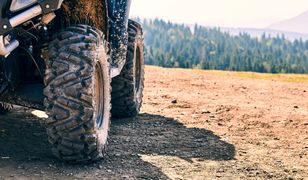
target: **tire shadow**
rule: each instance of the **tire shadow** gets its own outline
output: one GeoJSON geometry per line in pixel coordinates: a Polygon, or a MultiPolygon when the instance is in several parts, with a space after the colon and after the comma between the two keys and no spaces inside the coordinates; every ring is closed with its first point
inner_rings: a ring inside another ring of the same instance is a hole
{"type": "Polygon", "coordinates": [[[15,112],[11,112],[4,116],[0,116],[0,158],[2,158],[2,161],[0,161],[0,168],[4,159],[19,164],[22,162],[34,160],[49,160],[54,158],[50,154],[50,148],[43,123],[44,123],[43,119],[39,119],[35,117],[29,112],[23,108],[14,109],[15,112]]]}
{"type": "Polygon", "coordinates": [[[189,161],[193,158],[198,158],[201,160],[205,160],[222,161],[233,160],[235,155],[235,146],[222,140],[211,131],[205,129],[193,128],[186,128],[183,124],[172,118],[157,115],[147,114],[141,114],[135,120],[121,119],[113,121],[113,123],[111,139],[115,141],[118,146],[116,149],[120,149],[120,147],[127,147],[126,151],[130,153],[139,152],[139,154],[146,154],[153,155],[151,154],[166,156],[175,156],[189,161]]]}
{"type": "Polygon", "coordinates": [[[43,120],[33,116],[30,110],[17,109],[17,111],[4,116],[0,116],[0,179],[13,177],[20,178],[33,178],[60,179],[64,178],[83,179],[119,178],[156,179],[169,179],[160,168],[142,159],[142,155],[156,155],[177,157],[190,162],[194,158],[201,160],[226,161],[234,159],[235,149],[233,145],[223,141],[212,132],[205,129],[192,128],[188,128],[174,119],[152,114],[142,114],[133,120],[123,119],[113,120],[110,133],[110,143],[108,147],[108,155],[103,161],[92,164],[82,165],[77,164],[73,165],[57,161],[51,154],[50,148],[45,131],[44,125],[41,123],[43,120]]]}

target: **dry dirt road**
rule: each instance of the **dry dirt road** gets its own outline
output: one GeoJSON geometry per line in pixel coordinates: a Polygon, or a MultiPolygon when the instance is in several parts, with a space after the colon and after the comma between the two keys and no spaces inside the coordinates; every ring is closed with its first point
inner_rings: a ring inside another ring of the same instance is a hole
{"type": "Polygon", "coordinates": [[[209,72],[175,69],[166,69],[147,66],[146,71],[146,85],[144,103],[141,114],[135,119],[126,120],[122,119],[113,120],[110,136],[109,154],[104,161],[95,164],[79,165],[70,165],[55,160],[51,155],[44,128],[44,119],[32,115],[32,110],[19,108],[5,116],[0,116],[0,179],[308,179],[308,80],[308,76],[299,77],[287,76],[274,76],[211,71],[209,72]],[[256,78],[247,78],[249,75],[256,78]]]}

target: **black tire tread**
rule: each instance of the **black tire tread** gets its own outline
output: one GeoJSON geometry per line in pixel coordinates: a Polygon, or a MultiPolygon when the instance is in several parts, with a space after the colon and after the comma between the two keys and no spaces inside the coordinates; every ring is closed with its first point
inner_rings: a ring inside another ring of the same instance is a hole
{"type": "Polygon", "coordinates": [[[120,75],[116,77],[112,80],[112,90],[113,88],[112,97],[112,116],[118,118],[126,118],[138,116],[142,103],[144,83],[144,64],[142,64],[141,70],[141,74],[140,95],[136,101],[135,89],[134,74],[135,69],[134,64],[135,49],[136,45],[143,46],[143,33],[141,25],[133,20],[129,20],[128,25],[128,32],[129,36],[128,41],[128,49],[127,53],[126,62],[124,66],[120,75]]]}
{"type": "Polygon", "coordinates": [[[95,161],[101,159],[105,155],[106,145],[100,150],[97,140],[98,136],[94,129],[95,124],[92,119],[94,110],[92,106],[92,76],[94,63],[93,60],[97,59],[100,44],[103,43],[107,47],[101,35],[97,30],[85,25],[76,25],[78,26],[68,28],[56,36],[54,40],[50,43],[49,50],[49,57],[46,63],[45,83],[46,87],[44,91],[45,99],[45,105],[47,113],[51,116],[47,122],[47,132],[49,140],[53,147],[52,152],[60,159],[66,161],[95,161]]]}

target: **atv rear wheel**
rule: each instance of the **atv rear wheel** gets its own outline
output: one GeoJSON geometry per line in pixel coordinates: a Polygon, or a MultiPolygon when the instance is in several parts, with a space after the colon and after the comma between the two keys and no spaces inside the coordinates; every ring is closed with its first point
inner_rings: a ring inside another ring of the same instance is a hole
{"type": "Polygon", "coordinates": [[[127,54],[126,63],[120,75],[116,77],[112,81],[112,86],[113,90],[112,95],[112,117],[122,118],[135,117],[139,113],[142,103],[144,84],[144,73],[145,75],[144,66],[144,51],[143,34],[142,30],[141,25],[134,21],[130,20],[129,19],[128,26],[129,39],[128,46],[128,50],[127,54]]]}
{"type": "Polygon", "coordinates": [[[109,64],[109,59],[107,55],[106,46],[104,39],[101,32],[86,25],[79,25],[77,26],[68,28],[56,36],[49,46],[49,57],[46,63],[46,70],[45,81],[46,87],[44,93],[46,97],[45,102],[46,110],[50,118],[48,121],[47,132],[50,142],[53,146],[53,153],[62,160],[69,161],[93,161],[98,160],[104,157],[106,148],[110,121],[111,97],[111,92],[109,64]]]}
{"type": "Polygon", "coordinates": [[[9,104],[0,102],[0,115],[4,115],[10,111],[12,108],[13,110],[13,106],[9,104]]]}

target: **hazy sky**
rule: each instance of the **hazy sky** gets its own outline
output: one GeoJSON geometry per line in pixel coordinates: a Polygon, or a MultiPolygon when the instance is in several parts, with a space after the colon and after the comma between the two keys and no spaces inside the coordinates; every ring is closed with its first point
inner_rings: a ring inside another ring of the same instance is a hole
{"type": "Polygon", "coordinates": [[[150,18],[156,18],[156,17],[175,22],[192,24],[197,23],[205,25],[214,26],[237,27],[252,27],[263,28],[275,22],[293,17],[307,10],[308,10],[308,0],[132,0],[131,16],[136,16],[150,18]]]}

